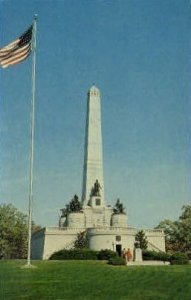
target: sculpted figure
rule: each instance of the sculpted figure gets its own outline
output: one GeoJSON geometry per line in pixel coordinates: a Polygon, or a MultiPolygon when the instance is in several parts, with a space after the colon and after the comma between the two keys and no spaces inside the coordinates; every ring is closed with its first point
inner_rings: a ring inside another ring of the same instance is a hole
{"type": "Polygon", "coordinates": [[[100,191],[101,187],[97,179],[96,182],[94,184],[93,190],[93,194],[91,195],[96,196],[100,196],[100,191]]]}

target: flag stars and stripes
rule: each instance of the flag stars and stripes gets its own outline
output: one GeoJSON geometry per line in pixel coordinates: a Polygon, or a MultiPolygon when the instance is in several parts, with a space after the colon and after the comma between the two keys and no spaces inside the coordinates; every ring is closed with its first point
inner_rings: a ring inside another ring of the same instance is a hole
{"type": "Polygon", "coordinates": [[[32,42],[33,26],[30,26],[27,31],[23,34],[17,39],[6,46],[2,48],[0,48],[0,66],[4,68],[8,67],[9,66],[14,65],[21,62],[27,58],[29,56],[32,49],[32,42]]]}

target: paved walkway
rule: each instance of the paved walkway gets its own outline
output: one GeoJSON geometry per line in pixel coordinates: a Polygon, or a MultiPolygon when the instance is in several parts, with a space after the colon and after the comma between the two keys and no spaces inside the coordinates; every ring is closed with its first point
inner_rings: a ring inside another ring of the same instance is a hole
{"type": "Polygon", "coordinates": [[[160,265],[162,266],[163,264],[163,266],[171,264],[169,262],[157,261],[131,261],[133,262],[129,262],[128,261],[127,266],[148,266],[146,265],[151,266],[160,265]]]}

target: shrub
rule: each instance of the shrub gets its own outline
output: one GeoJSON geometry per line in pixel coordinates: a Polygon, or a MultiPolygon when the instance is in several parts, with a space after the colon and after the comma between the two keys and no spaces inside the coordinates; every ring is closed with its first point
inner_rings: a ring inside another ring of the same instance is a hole
{"type": "Polygon", "coordinates": [[[108,249],[102,249],[104,250],[100,250],[98,254],[98,259],[101,260],[108,260],[113,257],[116,257],[116,252],[113,251],[108,249]]]}
{"type": "Polygon", "coordinates": [[[117,257],[113,257],[109,259],[108,264],[115,265],[115,266],[118,265],[126,265],[126,260],[124,258],[116,256],[117,257]]]}
{"type": "Polygon", "coordinates": [[[88,249],[88,246],[89,244],[87,236],[86,231],[81,232],[77,233],[77,236],[75,241],[74,242],[74,248],[77,249],[88,249]]]}
{"type": "Polygon", "coordinates": [[[49,259],[52,260],[96,260],[97,258],[98,252],[96,251],[91,250],[87,249],[74,249],[66,250],[68,249],[65,249],[61,250],[52,254],[49,259]]]}
{"type": "Polygon", "coordinates": [[[88,249],[64,249],[54,253],[50,256],[49,260],[97,260],[95,259],[104,260],[108,260],[113,257],[116,257],[116,253],[111,250],[105,249],[98,252],[99,251],[96,251],[88,249]]]}
{"type": "Polygon", "coordinates": [[[142,230],[140,230],[140,232],[139,230],[135,236],[135,241],[138,241],[140,245],[140,247],[143,251],[144,248],[146,250],[148,246],[148,243],[147,238],[144,231],[142,230]]]}
{"type": "Polygon", "coordinates": [[[146,261],[152,260],[165,261],[169,261],[170,259],[170,255],[166,253],[161,251],[162,252],[160,252],[145,250],[141,253],[143,253],[143,260],[148,260],[146,261]]]}
{"type": "Polygon", "coordinates": [[[188,264],[189,262],[189,260],[187,254],[179,252],[177,252],[173,254],[172,255],[170,259],[170,263],[173,265],[179,265],[188,264]]]}

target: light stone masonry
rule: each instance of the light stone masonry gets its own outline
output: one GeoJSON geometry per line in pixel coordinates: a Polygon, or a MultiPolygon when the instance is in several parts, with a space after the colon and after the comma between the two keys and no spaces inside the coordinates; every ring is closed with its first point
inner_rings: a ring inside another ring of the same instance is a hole
{"type": "MultiPolygon", "coordinates": [[[[58,227],[47,227],[33,234],[32,239],[32,259],[47,259],[55,252],[64,249],[72,249],[78,233],[82,232],[86,232],[89,243],[89,248],[93,250],[109,249],[115,251],[121,256],[123,248],[129,248],[133,254],[134,250],[135,236],[139,230],[128,226],[126,213],[114,214],[112,208],[106,204],[104,189],[102,146],[101,121],[101,113],[100,92],[98,88],[94,86],[88,91],[87,107],[86,128],[85,141],[83,178],[82,197],[81,201],[83,206],[82,211],[78,212],[71,212],[60,218],[58,227]]],[[[165,236],[162,230],[146,229],[145,232],[148,242],[148,250],[165,251],[165,236]]],[[[138,261],[140,257],[135,256],[138,261]]]]}

